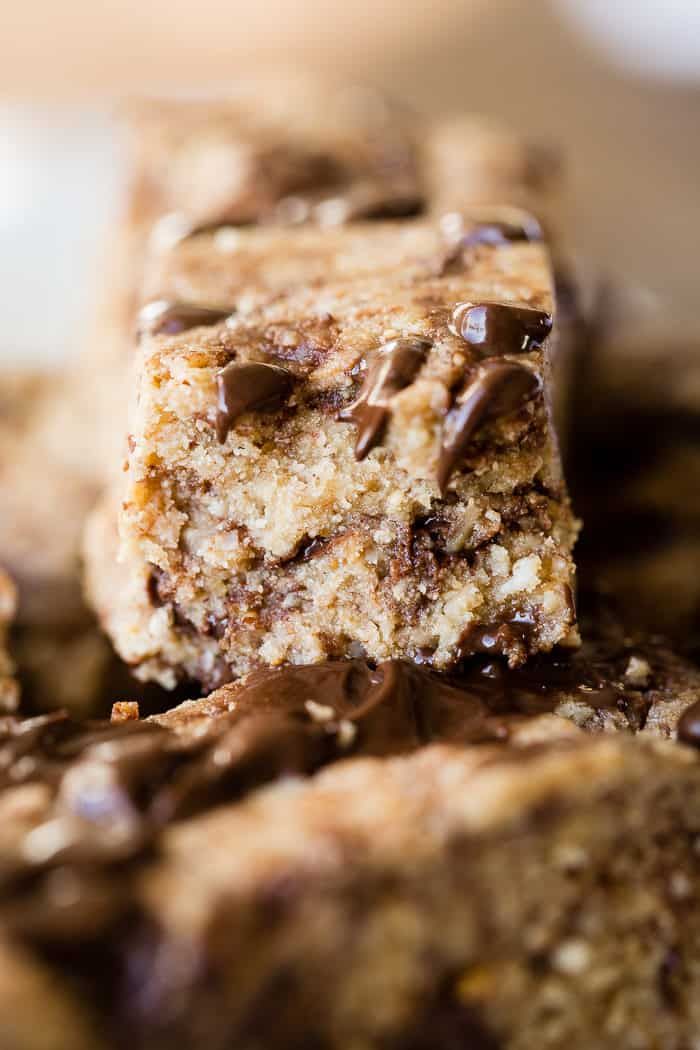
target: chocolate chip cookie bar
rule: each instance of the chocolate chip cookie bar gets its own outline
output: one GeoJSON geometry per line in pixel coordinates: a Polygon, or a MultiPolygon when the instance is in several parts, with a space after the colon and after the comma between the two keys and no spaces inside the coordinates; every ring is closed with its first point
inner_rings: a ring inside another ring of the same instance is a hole
{"type": "Polygon", "coordinates": [[[374,224],[335,230],[239,231],[236,251],[222,253],[208,233],[174,249],[173,264],[165,268],[169,293],[179,283],[180,304],[159,301],[143,310],[125,489],[119,494],[124,590],[100,584],[101,543],[89,555],[94,602],[121,655],[146,675],[168,682],[182,673],[213,685],[262,665],[311,662],[361,652],[375,660],[403,656],[447,668],[485,645],[497,647],[513,664],[572,636],[574,628],[572,546],[576,530],[562,479],[550,408],[556,357],[556,324],[548,254],[544,243],[519,226],[499,245],[483,245],[446,261],[443,235],[432,223],[374,224]],[[133,601],[134,586],[150,601],[145,611],[133,601]]]}
{"type": "Polygon", "coordinates": [[[138,222],[148,224],[163,220],[154,237],[177,235],[203,227],[237,226],[263,222],[288,224],[310,221],[333,225],[360,218],[401,217],[415,214],[424,207],[416,139],[419,128],[417,118],[369,88],[301,75],[244,79],[220,99],[156,100],[133,107],[129,115],[134,168],[130,213],[138,222]]]}
{"type": "MultiPolygon", "coordinates": [[[[280,1047],[454,1047],[630,1048],[650,1037],[669,1050],[690,1045],[698,1030],[696,885],[700,823],[700,767],[691,749],[662,738],[673,736],[697,748],[700,738],[700,673],[655,641],[635,636],[598,610],[586,646],[512,670],[484,656],[456,679],[398,660],[373,668],[359,660],[265,670],[149,721],[139,721],[135,705],[118,704],[112,724],[82,726],[56,716],[0,725],[3,783],[0,798],[3,858],[0,924],[27,966],[54,967],[69,957],[75,999],[64,999],[83,1026],[97,1025],[108,1047],[280,1047]]],[[[20,1050],[35,1050],[27,1034],[20,1050]]]]}
{"type": "Polygon", "coordinates": [[[127,115],[133,172],[129,206],[130,222],[153,230],[152,244],[166,243],[200,229],[228,229],[250,224],[296,225],[311,222],[327,227],[365,219],[407,218],[428,210],[440,214],[479,204],[519,205],[541,216],[552,214],[560,186],[560,164],[551,152],[488,120],[477,118],[456,118],[433,125],[368,87],[299,75],[242,80],[225,96],[213,99],[151,101],[132,108],[127,115]]]}

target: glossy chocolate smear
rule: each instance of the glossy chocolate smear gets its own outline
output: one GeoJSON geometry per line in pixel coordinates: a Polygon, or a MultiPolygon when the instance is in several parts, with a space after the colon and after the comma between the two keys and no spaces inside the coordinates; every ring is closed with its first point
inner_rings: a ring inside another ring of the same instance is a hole
{"type": "Polygon", "coordinates": [[[479,303],[463,302],[455,307],[452,314],[452,327],[455,333],[485,356],[497,356],[527,352],[540,347],[552,329],[552,316],[544,311],[497,302],[483,302],[479,303]]]}
{"type": "Polygon", "coordinates": [[[139,335],[173,335],[196,327],[209,326],[219,323],[231,315],[232,307],[212,307],[189,303],[158,300],[145,305],[139,313],[138,328],[139,335]]]}
{"type": "Polygon", "coordinates": [[[458,658],[461,660],[478,654],[490,656],[507,657],[511,666],[518,666],[524,663],[529,653],[529,642],[535,623],[523,618],[518,622],[490,624],[469,627],[462,635],[458,643],[458,658]]]}
{"type": "Polygon", "coordinates": [[[412,383],[423,363],[432,343],[423,338],[400,338],[388,342],[376,351],[372,358],[359,396],[353,403],[339,412],[338,419],[344,422],[352,422],[358,426],[355,448],[355,458],[361,461],[381,441],[388,420],[393,397],[412,383]]]}
{"type": "Polygon", "coordinates": [[[294,377],[291,372],[279,366],[261,362],[240,362],[232,361],[217,375],[217,387],[218,395],[216,425],[219,443],[224,442],[232,425],[239,416],[248,411],[253,410],[264,412],[274,411],[280,408],[291,394],[294,384],[294,377]]]}
{"type": "Polygon", "coordinates": [[[466,386],[457,397],[444,422],[441,447],[437,471],[438,484],[443,496],[453,472],[465,454],[477,429],[487,421],[509,415],[536,396],[540,388],[539,379],[531,370],[514,362],[492,359],[481,363],[469,378],[466,386]]]}
{"type": "MultiPolygon", "coordinates": [[[[439,674],[405,661],[388,661],[374,668],[361,659],[264,670],[201,701],[147,721],[79,723],[60,713],[23,721],[10,716],[0,719],[0,786],[13,789],[32,783],[43,787],[26,820],[9,820],[4,831],[0,875],[4,903],[0,916],[11,931],[31,939],[91,938],[119,915],[123,902],[122,873],[134,860],[156,847],[163,824],[241,797],[264,784],[289,775],[305,776],[344,757],[401,755],[433,742],[473,745],[507,740],[512,729],[529,717],[557,711],[563,703],[617,712],[635,729],[643,725],[651,700],[657,697],[653,675],[643,689],[626,686],[624,672],[634,648],[631,642],[587,643],[579,650],[532,657],[524,666],[512,669],[493,657],[500,647],[498,628],[493,627],[494,644],[484,639],[483,654],[455,675],[439,674]],[[49,892],[52,871],[71,872],[75,903],[68,909],[49,892]]],[[[663,660],[663,650],[641,649],[653,667],[663,660]]],[[[526,617],[519,617],[512,624],[526,625],[526,617]]]]}

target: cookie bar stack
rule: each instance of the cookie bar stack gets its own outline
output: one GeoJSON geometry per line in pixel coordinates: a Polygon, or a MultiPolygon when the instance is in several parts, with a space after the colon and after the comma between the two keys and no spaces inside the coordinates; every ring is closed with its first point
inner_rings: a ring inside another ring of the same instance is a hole
{"type": "MultiPolygon", "coordinates": [[[[572,550],[578,529],[563,480],[559,437],[585,332],[560,270],[555,230],[559,173],[552,155],[477,119],[423,122],[363,89],[299,79],[243,85],[224,100],[144,105],[132,117],[132,182],[124,218],[112,239],[104,301],[84,363],[81,397],[90,403],[94,467],[105,491],[88,524],[84,545],[87,592],[113,645],[138,676],[167,688],[194,680],[196,697],[148,718],[115,685],[112,722],[83,721],[65,714],[0,719],[0,1003],[0,1045],[20,1050],[69,1045],[86,1050],[231,1050],[641,1049],[688,1050],[700,1037],[697,883],[700,818],[700,670],[658,636],[630,628],[607,598],[585,596],[577,618],[572,550]]],[[[580,403],[573,430],[586,441],[580,403]]]]}
{"type": "MultiPolygon", "coordinates": [[[[562,476],[552,417],[560,358],[550,252],[537,219],[513,206],[465,206],[471,184],[475,200],[503,192],[509,168],[490,186],[490,164],[498,165],[500,141],[473,123],[417,138],[389,109],[347,90],[311,107],[308,97],[283,131],[249,123],[237,110],[196,108],[181,121],[165,114],[163,132],[145,131],[137,186],[149,205],[179,209],[158,219],[157,230],[178,230],[175,242],[146,252],[125,479],[88,542],[89,573],[95,604],[120,654],[142,674],[170,685],[183,673],[213,687],[258,668],[361,655],[373,661],[403,656],[443,670],[484,649],[505,655],[511,664],[575,638],[572,548],[576,532],[562,476]],[[120,535],[119,570],[104,566],[116,518],[120,535]],[[217,178],[223,164],[231,182],[217,178]]],[[[522,201],[531,183],[547,179],[511,146],[510,175],[522,201]]]]}

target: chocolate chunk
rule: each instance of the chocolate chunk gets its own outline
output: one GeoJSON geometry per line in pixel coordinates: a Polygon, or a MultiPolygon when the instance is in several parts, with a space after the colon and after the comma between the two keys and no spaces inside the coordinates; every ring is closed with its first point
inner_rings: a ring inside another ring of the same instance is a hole
{"type": "Polygon", "coordinates": [[[530,308],[495,302],[470,303],[462,302],[454,308],[452,316],[452,328],[455,333],[486,356],[522,353],[540,347],[552,329],[552,317],[546,312],[530,308]]]}
{"type": "Polygon", "coordinates": [[[438,484],[443,495],[455,468],[463,457],[476,430],[486,421],[511,414],[535,396],[540,390],[539,378],[526,367],[509,361],[487,360],[478,366],[445,418],[437,475],[438,484]]]}
{"type": "Polygon", "coordinates": [[[355,423],[358,427],[355,448],[355,458],[360,461],[381,441],[388,418],[393,397],[413,382],[432,344],[426,339],[409,337],[392,340],[381,347],[374,354],[370,364],[359,396],[353,403],[339,412],[338,417],[339,421],[355,423]]]}
{"type": "Polygon", "coordinates": [[[232,425],[239,416],[248,411],[253,410],[265,412],[274,411],[280,408],[292,392],[294,381],[292,373],[281,367],[262,362],[239,363],[232,361],[217,375],[218,407],[216,422],[217,434],[220,443],[224,442],[232,425]]]}
{"type": "Polygon", "coordinates": [[[678,739],[684,743],[697,748],[700,747],[700,700],[686,710],[682,716],[678,724],[678,739]]]}
{"type": "Polygon", "coordinates": [[[144,306],[139,313],[138,328],[139,335],[174,335],[193,328],[214,325],[226,319],[233,312],[231,307],[210,307],[189,303],[158,300],[144,306]]]}

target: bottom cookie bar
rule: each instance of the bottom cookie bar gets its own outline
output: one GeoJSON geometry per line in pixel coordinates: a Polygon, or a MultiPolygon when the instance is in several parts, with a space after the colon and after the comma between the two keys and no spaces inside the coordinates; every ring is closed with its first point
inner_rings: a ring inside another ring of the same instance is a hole
{"type": "MultiPolygon", "coordinates": [[[[109,1048],[208,1050],[318,1048],[333,1050],[451,1050],[455,1046],[525,1050],[633,1050],[645,1046],[684,1050],[700,1037],[699,922],[695,899],[700,853],[700,766],[696,752],[665,737],[697,744],[700,672],[658,643],[631,636],[612,617],[596,609],[596,633],[576,652],[556,653],[514,671],[483,658],[456,679],[394,661],[373,668],[359,660],[263,671],[153,719],[140,722],[135,704],[118,704],[113,723],[82,725],[56,715],[0,724],[0,929],[41,967],[69,964],[78,997],[70,1002],[81,1024],[97,1023],[109,1048]]],[[[12,1048],[34,1050],[30,1028],[12,1048]]],[[[9,1022],[0,1015],[0,1046],[9,1022]]]]}
{"type": "Polygon", "coordinates": [[[126,991],[138,1047],[226,1047],[449,1048],[629,1048],[656,1045],[679,1050],[700,1032],[697,973],[698,918],[694,905],[698,868],[696,843],[700,822],[700,770],[694,757],[672,745],[579,735],[573,740],[515,748],[454,749],[432,746],[406,758],[358,760],[333,767],[308,784],[280,783],[235,808],[223,808],[171,829],[164,838],[162,856],[141,878],[137,893],[156,935],[135,949],[137,979],[126,991]]]}

